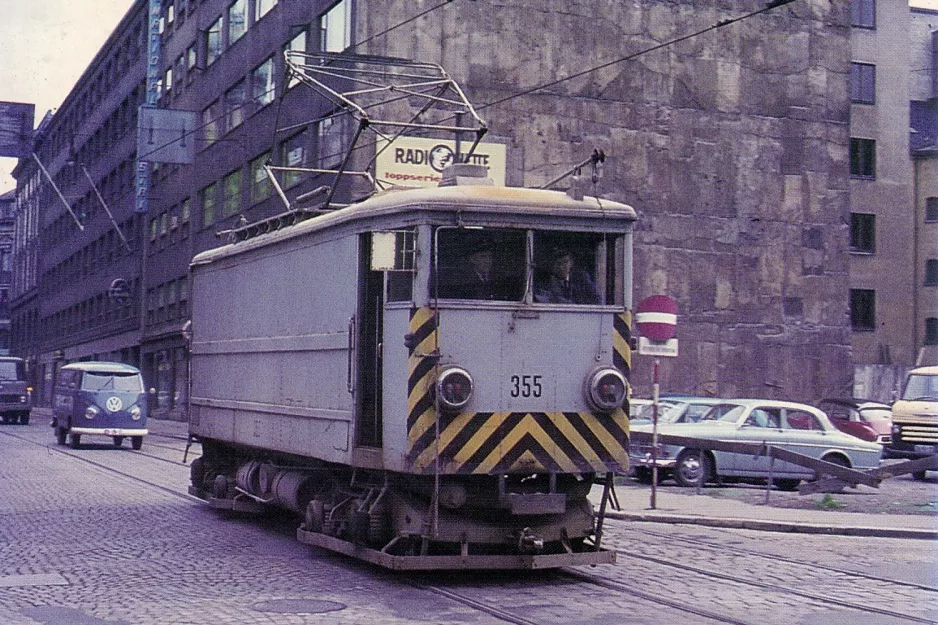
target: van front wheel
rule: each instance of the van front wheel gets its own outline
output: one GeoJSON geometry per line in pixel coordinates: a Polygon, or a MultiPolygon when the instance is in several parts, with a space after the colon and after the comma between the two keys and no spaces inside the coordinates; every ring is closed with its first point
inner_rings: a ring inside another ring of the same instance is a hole
{"type": "Polygon", "coordinates": [[[131,437],[132,449],[136,450],[140,450],[142,448],[143,436],[135,436],[131,437]]]}
{"type": "Polygon", "coordinates": [[[122,445],[124,438],[125,437],[119,436],[114,436],[113,439],[113,443],[116,448],[120,448],[122,445]]]}
{"type": "Polygon", "coordinates": [[[55,430],[58,445],[64,446],[67,441],[67,431],[63,428],[57,426],[55,430]]]}
{"type": "Polygon", "coordinates": [[[79,449],[81,442],[81,434],[70,434],[70,446],[74,449],[79,449]]]}

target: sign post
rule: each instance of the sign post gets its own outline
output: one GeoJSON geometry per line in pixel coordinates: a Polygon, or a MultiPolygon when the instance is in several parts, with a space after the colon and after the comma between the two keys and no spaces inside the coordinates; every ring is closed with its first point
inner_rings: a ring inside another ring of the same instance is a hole
{"type": "Polygon", "coordinates": [[[638,354],[655,356],[653,369],[652,416],[651,486],[650,509],[656,509],[656,490],[658,479],[658,419],[659,397],[659,357],[678,357],[678,341],[676,337],[677,303],[672,298],[662,295],[655,295],[642,300],[636,309],[636,323],[640,334],[638,348],[638,354]]]}

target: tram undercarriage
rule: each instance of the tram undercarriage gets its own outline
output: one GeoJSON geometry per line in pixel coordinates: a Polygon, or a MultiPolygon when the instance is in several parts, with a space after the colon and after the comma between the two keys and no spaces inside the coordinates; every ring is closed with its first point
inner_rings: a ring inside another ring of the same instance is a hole
{"type": "Polygon", "coordinates": [[[615,553],[597,546],[597,536],[601,536],[602,517],[595,514],[588,496],[594,482],[594,474],[471,476],[419,476],[363,470],[301,458],[273,456],[203,440],[204,456],[193,463],[190,493],[205,500],[214,508],[246,512],[261,512],[270,505],[290,510],[303,518],[296,537],[300,542],[324,548],[392,569],[413,570],[472,569],[532,569],[615,562],[615,553]]]}

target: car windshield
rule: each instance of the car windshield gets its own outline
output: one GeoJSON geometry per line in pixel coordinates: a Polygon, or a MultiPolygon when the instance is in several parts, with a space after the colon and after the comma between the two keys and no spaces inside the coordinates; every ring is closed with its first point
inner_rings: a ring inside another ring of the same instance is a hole
{"type": "Polygon", "coordinates": [[[861,407],[859,410],[862,419],[866,421],[879,421],[883,420],[887,421],[891,419],[891,410],[887,407],[871,407],[865,408],[861,407]]]}
{"type": "Polygon", "coordinates": [[[25,378],[25,369],[24,364],[20,361],[2,361],[0,364],[0,380],[5,380],[9,381],[22,380],[25,378]]]}
{"type": "Polygon", "coordinates": [[[921,400],[938,400],[938,375],[915,374],[909,376],[905,389],[901,399],[910,401],[921,400]]]}
{"type": "Polygon", "coordinates": [[[96,391],[107,390],[125,392],[143,392],[143,385],[141,377],[138,373],[129,372],[125,373],[112,373],[86,372],[83,374],[81,387],[83,390],[96,391]]]}
{"type": "MultiPolygon", "coordinates": [[[[670,423],[682,413],[677,403],[665,400],[658,403],[658,417],[659,423],[670,423]]],[[[652,420],[654,413],[654,404],[652,403],[640,408],[634,419],[639,420],[652,420]]]]}
{"type": "Polygon", "coordinates": [[[734,423],[738,421],[741,415],[745,412],[746,408],[743,406],[736,406],[724,414],[719,418],[719,421],[730,422],[734,423]]]}

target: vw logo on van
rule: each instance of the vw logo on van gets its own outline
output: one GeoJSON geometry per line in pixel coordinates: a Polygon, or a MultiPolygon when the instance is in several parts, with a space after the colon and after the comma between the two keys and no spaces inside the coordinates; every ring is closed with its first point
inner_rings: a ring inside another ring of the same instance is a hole
{"type": "Polygon", "coordinates": [[[105,405],[106,409],[111,412],[116,412],[122,409],[123,406],[122,401],[119,397],[113,396],[107,399],[105,405]]]}

